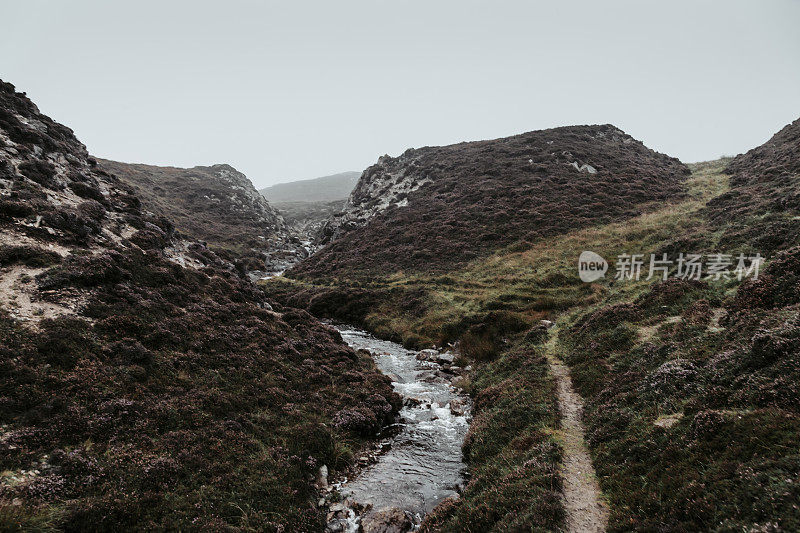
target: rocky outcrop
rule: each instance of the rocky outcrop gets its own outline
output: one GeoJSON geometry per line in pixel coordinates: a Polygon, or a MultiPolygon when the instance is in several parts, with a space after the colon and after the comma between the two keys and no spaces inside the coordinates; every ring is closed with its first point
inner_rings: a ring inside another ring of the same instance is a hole
{"type": "Polygon", "coordinates": [[[324,244],[336,239],[348,231],[366,225],[371,218],[392,207],[405,207],[408,203],[408,195],[432,180],[423,172],[408,171],[416,168],[420,155],[413,149],[407,151],[396,159],[386,155],[382,156],[375,165],[368,168],[362,175],[341,212],[333,216],[322,229],[320,235],[320,243],[324,244]]]}
{"type": "Polygon", "coordinates": [[[182,168],[123,163],[100,159],[99,163],[101,168],[115,174],[133,189],[142,200],[144,209],[174,221],[178,230],[194,239],[204,241],[217,251],[238,264],[241,269],[257,277],[282,271],[310,254],[309,244],[290,232],[282,217],[256,189],[245,175],[229,165],[221,164],[205,167],[182,168]]]}
{"type": "Polygon", "coordinates": [[[310,251],[318,249],[322,230],[330,218],[340,213],[345,205],[346,199],[324,202],[273,202],[273,206],[281,215],[284,219],[291,235],[308,243],[310,251]]]}

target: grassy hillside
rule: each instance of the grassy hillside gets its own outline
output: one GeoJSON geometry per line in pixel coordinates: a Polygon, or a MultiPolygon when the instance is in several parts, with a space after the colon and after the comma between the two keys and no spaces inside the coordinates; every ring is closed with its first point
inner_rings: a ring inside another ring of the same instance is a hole
{"type": "Polygon", "coordinates": [[[603,225],[569,233],[557,239],[545,239],[533,244],[517,243],[484,259],[472,262],[465,267],[442,274],[396,273],[370,280],[359,278],[349,284],[345,279],[332,283],[310,283],[287,277],[274,280],[268,285],[270,293],[322,316],[336,316],[359,323],[380,334],[413,346],[432,344],[440,345],[458,340],[470,326],[477,324],[488,314],[521,313],[531,322],[577,305],[600,301],[607,290],[603,285],[584,284],[576,275],[577,256],[584,250],[592,250],[609,259],[633,248],[644,252],[664,246],[684,235],[702,234],[702,228],[698,227],[706,202],[728,190],[727,176],[722,173],[725,161],[697,165],[688,182],[687,198],[625,222],[603,225]]]}
{"type": "MultiPolygon", "coordinates": [[[[444,273],[395,272],[372,280],[273,280],[266,289],[281,300],[305,307],[314,313],[356,320],[371,330],[414,346],[459,341],[464,358],[475,367],[469,391],[477,398],[498,398],[486,424],[479,413],[470,434],[490,450],[488,463],[502,456],[494,483],[485,483],[486,462],[471,452],[472,439],[464,445],[473,475],[462,499],[442,505],[424,524],[431,531],[457,531],[460,523],[479,524],[470,531],[511,530],[509,508],[490,514],[480,503],[494,500],[510,486],[528,488],[516,494],[515,512],[548,505],[547,490],[557,490],[556,477],[525,470],[524,464],[547,465],[540,437],[524,440],[531,422],[527,415],[552,402],[543,351],[552,350],[569,364],[576,387],[585,399],[589,447],[611,512],[611,531],[794,530],[800,527],[800,455],[795,438],[800,430],[798,315],[800,300],[797,224],[797,145],[787,142],[777,157],[785,163],[777,170],[754,155],[693,165],[686,197],[663,202],[659,208],[624,221],[568,231],[556,238],[516,242],[490,255],[444,273]],[[624,253],[756,253],[768,255],[769,264],[759,281],[720,280],[614,281],[612,271],[597,283],[582,283],[576,274],[577,257],[589,249],[611,260],[624,253]],[[538,372],[542,377],[533,396],[525,397],[532,387],[523,384],[538,372]],[[543,317],[557,322],[547,334],[536,326],[543,317]],[[506,459],[530,453],[527,464],[506,459]],[[521,349],[538,356],[519,357],[521,349]]],[[[551,418],[539,417],[537,431],[558,440],[551,418]]],[[[795,134],[797,123],[777,136],[779,141],[795,134]]]]}

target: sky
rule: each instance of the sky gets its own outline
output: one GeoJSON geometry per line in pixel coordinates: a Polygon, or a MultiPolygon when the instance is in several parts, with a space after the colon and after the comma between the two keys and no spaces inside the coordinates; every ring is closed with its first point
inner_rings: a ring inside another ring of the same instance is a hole
{"type": "Polygon", "coordinates": [[[559,125],[613,123],[654,149],[691,162],[738,154],[758,145],[800,115],[800,0],[632,0],[486,1],[464,0],[176,1],[0,0],[0,78],[26,92],[45,114],[72,128],[93,155],[122,161],[187,167],[227,162],[248,175],[257,187],[366,168],[384,154],[398,155],[408,148],[501,137],[559,125]]]}

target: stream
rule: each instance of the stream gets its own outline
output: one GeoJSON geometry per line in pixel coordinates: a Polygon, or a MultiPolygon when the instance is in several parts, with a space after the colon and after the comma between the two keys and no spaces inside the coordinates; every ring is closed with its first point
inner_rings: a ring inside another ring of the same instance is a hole
{"type": "Polygon", "coordinates": [[[367,333],[347,326],[335,325],[345,342],[355,349],[366,349],[371,353],[379,369],[393,380],[394,390],[403,397],[404,405],[391,434],[382,444],[389,450],[374,457],[377,462],[364,467],[353,479],[340,482],[336,487],[346,502],[342,518],[329,522],[328,531],[358,531],[362,517],[351,509],[371,505],[371,512],[399,507],[417,526],[422,517],[444,499],[451,496],[457,496],[456,487],[463,484],[463,475],[466,468],[462,460],[461,448],[469,423],[469,398],[451,385],[451,379],[462,371],[452,365],[452,354],[426,350],[421,352],[408,350],[396,343],[378,339],[367,333]]]}

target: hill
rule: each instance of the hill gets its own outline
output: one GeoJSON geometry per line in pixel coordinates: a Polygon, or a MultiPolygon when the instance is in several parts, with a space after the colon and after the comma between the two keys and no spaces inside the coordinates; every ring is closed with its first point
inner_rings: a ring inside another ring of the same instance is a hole
{"type": "Polygon", "coordinates": [[[271,202],[275,203],[286,202],[330,202],[346,199],[353,189],[361,173],[350,171],[312,179],[296,181],[278,184],[262,189],[258,191],[271,202]]]}
{"type": "MultiPolygon", "coordinates": [[[[338,334],[304,312],[273,304],[230,263],[199,242],[176,232],[173,221],[144,209],[134,188],[96,163],[70,129],[49,119],[10,84],[0,81],[0,529],[18,531],[258,530],[263,531],[319,531],[325,526],[324,512],[316,507],[318,492],[312,480],[322,464],[338,472],[348,467],[357,452],[399,408],[399,399],[369,357],[349,349],[338,334]]],[[[201,171],[225,174],[247,188],[228,166],[201,171]]],[[[265,208],[262,228],[271,229],[275,221],[265,208]]]]}
{"type": "Polygon", "coordinates": [[[98,158],[99,168],[117,176],[131,187],[143,203],[143,208],[173,221],[178,230],[196,240],[207,242],[210,247],[227,258],[238,262],[243,270],[258,272],[281,271],[307,254],[297,239],[292,239],[283,218],[256,190],[248,178],[229,165],[220,164],[209,167],[182,168],[122,163],[98,158]]]}
{"type": "Polygon", "coordinates": [[[724,241],[732,243],[748,242],[752,249],[767,255],[800,243],[800,227],[790,215],[800,212],[800,134],[800,118],[785,127],[764,144],[737,157],[731,161],[726,170],[731,176],[731,190],[709,203],[709,214],[718,225],[726,227],[724,241]]]}
{"type": "Polygon", "coordinates": [[[515,242],[532,242],[583,227],[631,217],[652,205],[683,194],[687,168],[677,160],[651,150],[611,125],[566,127],[533,132],[502,139],[409,150],[397,158],[385,156],[363,173],[342,214],[333,217],[323,230],[323,243],[330,243],[309,260],[296,267],[291,274],[302,278],[354,276],[391,271],[447,271],[515,242]]]}

